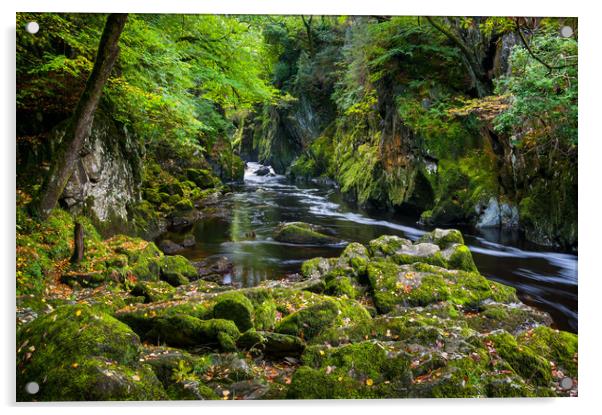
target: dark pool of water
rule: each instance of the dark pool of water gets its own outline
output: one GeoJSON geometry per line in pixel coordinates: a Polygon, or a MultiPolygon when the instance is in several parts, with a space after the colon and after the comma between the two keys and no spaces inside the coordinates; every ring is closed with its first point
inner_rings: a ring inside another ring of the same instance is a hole
{"type": "MultiPolygon", "coordinates": [[[[220,202],[220,207],[226,214],[207,218],[197,223],[193,229],[197,242],[193,248],[186,250],[183,254],[194,261],[214,257],[227,257],[234,265],[233,279],[245,286],[253,286],[266,279],[282,278],[285,274],[298,272],[303,261],[317,256],[330,257],[339,255],[344,246],[302,246],[279,243],[272,239],[273,228],[281,222],[300,221],[326,226],[334,230],[342,240],[365,243],[384,234],[394,234],[414,240],[431,229],[417,225],[414,219],[383,213],[367,213],[346,204],[336,189],[290,183],[284,176],[261,177],[253,174],[260,165],[248,162],[244,185],[236,186],[235,191],[220,202]],[[254,239],[248,236],[250,232],[256,233],[254,239]]],[[[497,231],[480,232],[462,229],[480,272],[490,279],[516,287],[522,300],[551,314],[558,328],[577,332],[577,255],[556,252],[529,244],[516,233],[504,233],[497,231]]]]}

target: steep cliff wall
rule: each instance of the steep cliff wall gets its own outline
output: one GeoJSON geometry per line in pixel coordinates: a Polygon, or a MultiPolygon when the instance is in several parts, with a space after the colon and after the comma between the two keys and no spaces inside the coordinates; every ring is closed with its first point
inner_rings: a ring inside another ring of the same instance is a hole
{"type": "MultiPolygon", "coordinates": [[[[101,228],[123,228],[127,226],[128,218],[128,209],[140,200],[141,164],[142,148],[128,132],[126,128],[118,124],[100,110],[96,115],[91,133],[84,145],[75,169],[60,199],[59,203],[73,213],[78,214],[87,214],[101,224],[101,228]]],[[[56,131],[55,138],[60,139],[61,131],[56,131]]]]}

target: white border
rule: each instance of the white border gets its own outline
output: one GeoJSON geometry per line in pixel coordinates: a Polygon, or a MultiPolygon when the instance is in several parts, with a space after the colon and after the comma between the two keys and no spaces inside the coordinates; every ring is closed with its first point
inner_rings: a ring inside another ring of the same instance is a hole
{"type": "Polygon", "coordinates": [[[94,414],[144,412],[144,414],[164,414],[175,406],[178,412],[261,413],[307,414],[317,411],[355,413],[377,412],[463,414],[472,413],[503,414],[529,412],[557,413],[562,414],[600,412],[602,360],[600,310],[602,290],[602,264],[599,258],[602,245],[600,221],[602,136],[600,119],[602,92],[599,84],[602,73],[600,62],[602,12],[592,2],[507,0],[492,2],[469,0],[433,0],[420,2],[407,0],[348,0],[342,1],[308,0],[107,0],[94,2],[90,0],[22,0],[13,5],[2,1],[2,51],[0,67],[3,95],[0,99],[2,136],[0,140],[3,172],[0,182],[2,231],[1,261],[3,272],[0,276],[4,296],[2,326],[4,336],[0,382],[1,402],[10,413],[80,414],[84,412],[94,414]],[[579,398],[551,399],[458,400],[289,401],[243,402],[196,402],[190,403],[158,402],[141,404],[121,403],[54,404],[40,406],[14,406],[14,274],[15,102],[15,11],[200,13],[327,14],[484,15],[579,16],[580,77],[579,118],[579,187],[579,280],[579,349],[580,357],[579,398]]]}

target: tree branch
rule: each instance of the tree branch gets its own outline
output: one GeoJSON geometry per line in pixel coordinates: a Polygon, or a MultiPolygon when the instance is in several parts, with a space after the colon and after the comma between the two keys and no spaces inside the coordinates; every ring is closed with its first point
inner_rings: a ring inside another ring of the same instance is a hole
{"type": "Polygon", "coordinates": [[[578,63],[561,65],[557,66],[553,66],[547,63],[537,56],[530,47],[523,34],[521,28],[518,18],[515,18],[516,31],[520,38],[527,51],[536,61],[540,63],[547,68],[550,73],[554,70],[569,67],[576,66],[578,63]]]}

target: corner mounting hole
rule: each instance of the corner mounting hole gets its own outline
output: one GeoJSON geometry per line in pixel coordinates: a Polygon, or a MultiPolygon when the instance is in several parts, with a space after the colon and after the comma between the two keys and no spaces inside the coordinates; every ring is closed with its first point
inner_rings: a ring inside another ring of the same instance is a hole
{"type": "Polygon", "coordinates": [[[40,388],[39,384],[36,382],[28,382],[25,386],[25,388],[26,392],[33,395],[39,392],[40,388]]]}
{"type": "Polygon", "coordinates": [[[569,26],[564,26],[560,28],[560,33],[562,37],[567,38],[571,37],[573,34],[573,29],[569,26]]]}
{"type": "Polygon", "coordinates": [[[30,22],[29,22],[25,25],[25,29],[28,33],[32,34],[36,34],[39,31],[40,27],[38,23],[34,21],[30,22]]]}

